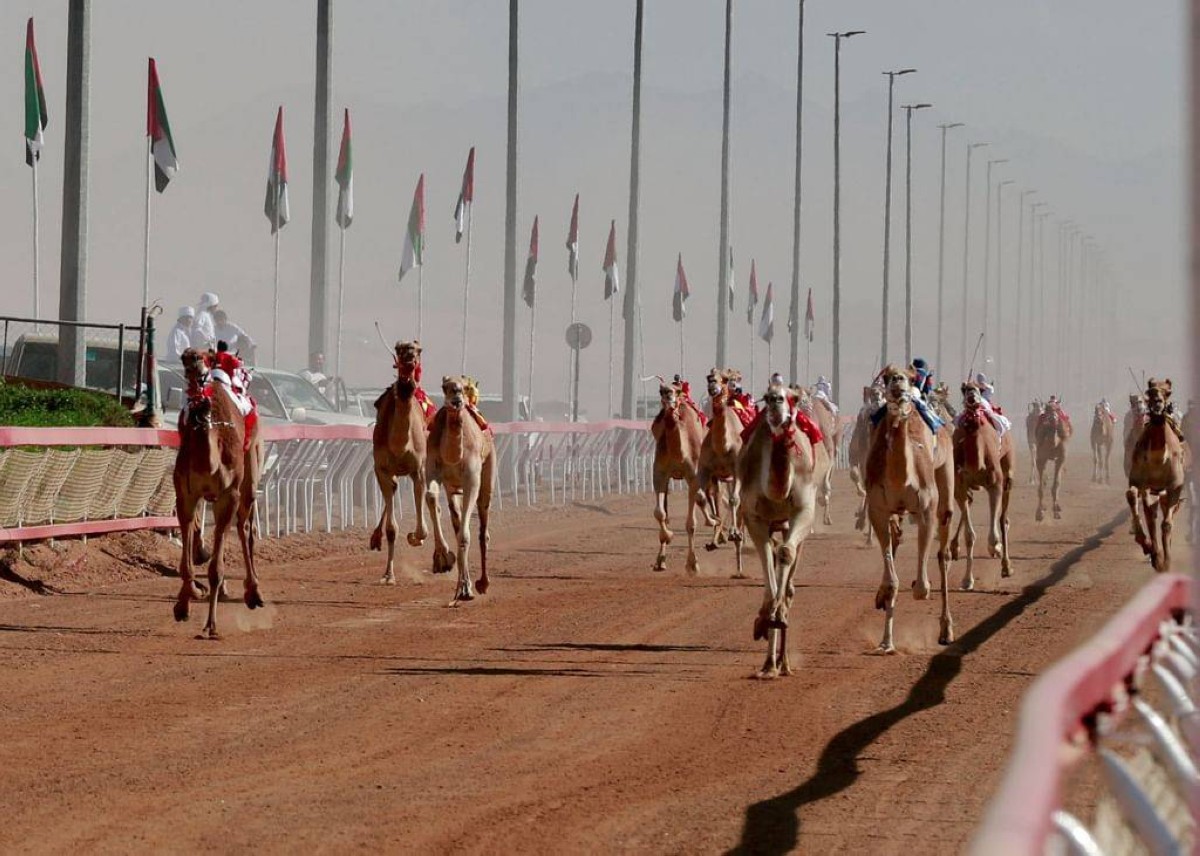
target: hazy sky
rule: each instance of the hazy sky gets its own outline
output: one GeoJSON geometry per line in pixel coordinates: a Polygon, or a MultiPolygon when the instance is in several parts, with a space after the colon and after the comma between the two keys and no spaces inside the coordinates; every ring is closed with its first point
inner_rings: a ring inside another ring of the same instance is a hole
{"type": "MultiPolygon", "coordinates": [[[[921,345],[930,350],[930,284],[935,262],[937,122],[966,121],[951,147],[947,246],[960,247],[962,144],[988,138],[1010,177],[1091,230],[1136,298],[1121,308],[1128,348],[1152,368],[1174,371],[1183,334],[1178,312],[1158,321],[1150,307],[1182,304],[1182,122],[1184,19],[1180,3],[1119,4],[1113,0],[868,0],[810,1],[806,9],[804,286],[815,289],[819,325],[812,372],[827,371],[832,64],[829,30],[866,29],[843,48],[845,376],[853,389],[877,352],[885,68],[915,66],[920,72],[897,82],[897,101],[930,100],[914,144],[921,345]]],[[[270,341],[271,240],[261,207],[274,106],[286,105],[294,220],[283,232],[282,364],[299,367],[305,359],[311,191],[312,88],[315,2],[192,2],[93,3],[90,316],[102,321],[135,320],[140,297],[146,56],[156,56],[183,171],[164,196],[154,196],[151,293],[173,310],[211,287],[264,344],[270,341]]],[[[357,218],[348,235],[346,362],[352,382],[383,384],[389,368],[370,323],[378,318],[389,338],[415,333],[413,284],[395,285],[404,225],[418,173],[428,179],[427,356],[434,374],[457,368],[462,254],[453,244],[450,216],[466,150],[479,146],[471,368],[498,392],[503,236],[507,3],[502,0],[335,0],[334,106],[354,113],[357,218]]],[[[624,268],[633,0],[524,0],[521,5],[521,142],[518,250],[520,273],[533,214],[541,214],[538,399],[565,395],[563,335],[569,289],[562,246],[572,196],[584,196],[580,314],[597,331],[584,382],[593,415],[603,411],[607,371],[607,307],[599,300],[603,243],[609,219],[616,219],[624,268]]],[[[723,7],[721,0],[649,0],[646,15],[641,279],[646,322],[646,370],[669,374],[679,361],[668,308],[675,256],[682,251],[691,282],[688,373],[699,378],[711,363],[716,278],[723,7]]],[[[739,0],[734,25],[733,235],[739,291],[731,361],[745,363],[744,281],[750,254],[781,293],[790,279],[796,2],[739,0]]],[[[0,7],[0,32],[8,34],[11,73],[0,80],[0,139],[10,139],[10,157],[0,160],[0,251],[10,260],[0,313],[30,312],[29,172],[22,159],[21,56],[25,17],[35,15],[50,112],[42,175],[42,306],[57,306],[66,2],[11,0],[0,7]]],[[[520,306],[521,386],[527,385],[528,312],[520,306]]],[[[786,299],[777,305],[776,365],[786,351],[786,299]]],[[[892,259],[901,260],[902,220],[896,219],[892,259]]],[[[331,284],[336,284],[337,233],[331,237],[331,284]]],[[[947,255],[947,270],[959,270],[957,249],[947,255]]]]}

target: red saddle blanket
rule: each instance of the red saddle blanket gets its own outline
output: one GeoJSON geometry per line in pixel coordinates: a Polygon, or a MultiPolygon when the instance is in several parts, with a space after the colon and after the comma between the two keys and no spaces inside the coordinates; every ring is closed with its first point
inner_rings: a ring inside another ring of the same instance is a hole
{"type": "Polygon", "coordinates": [[[734,411],[742,425],[744,429],[753,422],[757,414],[757,409],[748,395],[732,399],[729,405],[734,411]]]}
{"type": "MultiPolygon", "coordinates": [[[[793,420],[794,426],[804,433],[814,446],[823,442],[823,434],[819,426],[809,417],[801,411],[796,411],[793,420]]],[[[744,429],[742,435],[743,443],[747,443],[765,416],[765,411],[759,411],[744,429]]],[[[786,439],[792,432],[785,432],[776,439],[786,439]]]]}

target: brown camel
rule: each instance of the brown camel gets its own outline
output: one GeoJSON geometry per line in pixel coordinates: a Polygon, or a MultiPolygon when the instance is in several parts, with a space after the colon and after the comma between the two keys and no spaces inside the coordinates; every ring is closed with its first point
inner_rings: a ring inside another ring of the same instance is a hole
{"type": "Polygon", "coordinates": [[[1134,445],[1131,457],[1131,471],[1126,496],[1134,522],[1136,541],[1150,558],[1155,571],[1169,571],[1171,562],[1171,535],[1174,515],[1181,501],[1190,464],[1187,445],[1168,407],[1172,387],[1170,379],[1159,381],[1152,378],[1148,382],[1146,397],[1148,420],[1134,445]],[[1161,535],[1155,524],[1161,510],[1161,535]],[[1140,505],[1145,518],[1145,529],[1138,513],[1140,505]]]}
{"type": "Polygon", "coordinates": [[[867,521],[867,496],[864,478],[864,472],[874,427],[870,417],[884,405],[884,392],[880,385],[863,386],[863,405],[859,411],[852,432],[848,452],[849,475],[860,498],[860,506],[855,518],[855,528],[859,531],[865,531],[867,545],[871,540],[871,531],[867,521]]]}
{"type": "Polygon", "coordinates": [[[941,426],[936,436],[919,414],[914,403],[913,380],[907,372],[891,364],[882,372],[886,391],[886,412],[873,433],[866,469],[869,520],[881,547],[884,564],[883,579],[875,597],[876,608],[885,611],[884,633],[878,649],[880,653],[894,653],[893,628],[899,581],[895,568],[895,554],[902,535],[901,523],[905,513],[915,518],[918,527],[917,544],[918,577],[913,586],[914,598],[924,600],[931,594],[926,563],[935,526],[938,538],[938,558],[942,587],[939,644],[950,644],[955,639],[949,604],[949,555],[947,549],[952,512],[950,504],[954,491],[952,439],[948,426],[941,426]]]}
{"type": "MultiPolygon", "coordinates": [[[[682,480],[687,483],[686,526],[688,542],[686,569],[689,574],[698,573],[699,566],[695,548],[695,514],[702,485],[699,478],[699,462],[704,430],[699,411],[685,394],[682,381],[669,382],[661,381],[659,390],[661,407],[650,427],[656,443],[652,474],[653,488],[656,496],[654,516],[659,525],[659,549],[653,569],[660,572],[666,569],[666,549],[673,536],[669,526],[667,495],[671,479],[682,480]]],[[[701,503],[699,509],[708,525],[715,525],[707,503],[701,503]]]]}
{"type": "Polygon", "coordinates": [[[953,436],[955,476],[955,498],[960,514],[959,523],[951,542],[951,558],[958,558],[958,541],[960,532],[966,528],[966,572],[961,586],[966,591],[974,588],[974,548],[976,537],[970,514],[973,493],[980,488],[987,493],[989,501],[989,552],[1001,558],[1001,576],[1012,576],[1009,548],[1009,519],[1008,512],[1013,482],[1014,456],[1011,430],[999,435],[995,426],[987,414],[981,389],[976,383],[970,382],[962,384],[963,412],[957,421],[953,436]]]}
{"type": "MultiPolygon", "coordinates": [[[[792,387],[792,391],[796,395],[800,410],[817,424],[820,429],[827,456],[831,462],[836,461],[837,451],[841,443],[842,429],[839,419],[825,399],[814,395],[809,387],[792,387]]],[[[825,472],[825,476],[820,488],[820,501],[823,508],[822,523],[827,526],[832,525],[830,506],[831,502],[833,469],[831,465],[825,472]]]]}
{"type": "Polygon", "coordinates": [[[795,594],[794,577],[804,542],[814,527],[818,488],[832,464],[821,442],[814,442],[807,430],[814,423],[802,418],[798,423],[788,389],[779,384],[772,384],[764,396],[765,416],[757,422],[737,462],[742,485],[742,511],[745,527],[758,554],[764,573],[764,599],[754,623],[754,640],[767,639],[768,655],[756,677],[767,679],[791,674],[786,639],[790,608],[795,594]]]}
{"type": "Polygon", "coordinates": [[[1130,478],[1133,447],[1139,437],[1143,428],[1147,422],[1147,405],[1142,396],[1137,394],[1130,394],[1129,399],[1129,408],[1124,416],[1123,425],[1123,465],[1126,479],[1130,478]]]}
{"type": "Polygon", "coordinates": [[[446,376],[441,380],[445,403],[433,419],[428,437],[425,480],[425,495],[429,508],[435,545],[433,561],[434,573],[443,573],[458,565],[458,581],[451,605],[474,599],[475,591],[485,595],[490,585],[487,567],[488,525],[496,461],[494,441],[490,429],[485,428],[474,407],[478,394],[474,380],[463,376],[446,376]],[[480,576],[476,584],[471,579],[468,564],[472,512],[477,510],[479,521],[480,576]],[[450,551],[441,523],[438,496],[440,487],[444,489],[453,527],[457,537],[456,553],[450,551]]]}
{"type": "Polygon", "coordinates": [[[1061,506],[1059,502],[1059,491],[1066,458],[1066,445],[1073,432],[1069,419],[1062,410],[1056,398],[1052,395],[1039,418],[1036,430],[1037,441],[1035,459],[1038,478],[1038,502],[1035,518],[1037,522],[1043,522],[1045,515],[1044,491],[1045,487],[1045,468],[1048,463],[1054,463],[1054,471],[1051,489],[1052,512],[1055,519],[1061,519],[1061,506]]]}
{"type": "Polygon", "coordinates": [[[205,591],[193,581],[193,555],[199,535],[197,511],[201,499],[214,504],[214,541],[208,569],[208,615],[201,638],[219,639],[216,621],[216,607],[223,584],[223,545],[229,526],[235,521],[245,566],[244,601],[250,610],[263,606],[253,555],[254,542],[253,519],[256,489],[263,465],[263,448],[256,419],[248,420],[240,411],[227,386],[210,379],[209,364],[216,358],[210,353],[188,348],[181,357],[187,383],[187,406],[180,416],[180,444],[174,468],[173,479],[182,544],[179,572],[181,587],[173,612],[177,622],[188,619],[190,600],[203,598],[205,591]]]}
{"type": "Polygon", "coordinates": [[[739,520],[741,482],[736,463],[743,445],[741,436],[744,425],[737,412],[746,406],[734,396],[734,386],[741,382],[741,373],[735,370],[719,370],[713,367],[707,378],[708,392],[712,407],[712,417],[701,445],[697,474],[701,490],[699,501],[707,503],[711,515],[716,519],[711,540],[706,549],[715,550],[728,539],[735,545],[736,567],[734,578],[744,578],[742,563],[742,536],[739,520]],[[728,525],[722,519],[720,497],[722,484],[727,485],[727,499],[730,517],[728,525]]]}
{"type": "Polygon", "coordinates": [[[1090,434],[1090,439],[1093,461],[1092,482],[1097,483],[1110,484],[1109,462],[1113,445],[1114,419],[1106,407],[1102,404],[1097,404],[1094,409],[1093,419],[1090,434]]]}
{"type": "Polygon", "coordinates": [[[1044,405],[1040,400],[1036,399],[1029,403],[1025,423],[1030,466],[1028,484],[1033,486],[1037,481],[1036,458],[1037,440],[1036,436],[1037,426],[1044,405]]]}
{"type": "Polygon", "coordinates": [[[427,435],[433,409],[419,383],[422,347],[418,341],[396,343],[394,363],[399,377],[375,402],[377,417],[372,436],[375,475],[384,499],[384,505],[380,520],[370,539],[370,549],[380,551],[385,530],[388,549],[386,568],[381,583],[395,585],[394,559],[397,530],[394,509],[399,478],[407,476],[412,482],[416,520],[416,530],[406,536],[411,547],[420,547],[427,537],[424,502],[427,435]]]}

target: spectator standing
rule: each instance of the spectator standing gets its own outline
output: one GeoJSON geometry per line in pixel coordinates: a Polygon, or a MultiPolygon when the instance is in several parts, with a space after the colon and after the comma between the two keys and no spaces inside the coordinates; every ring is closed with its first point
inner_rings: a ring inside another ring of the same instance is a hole
{"type": "Polygon", "coordinates": [[[191,339],[195,310],[190,306],[184,306],[179,309],[177,321],[169,333],[167,345],[167,359],[175,362],[179,362],[184,351],[191,346],[191,339]]]}
{"type": "Polygon", "coordinates": [[[329,378],[325,373],[325,360],[323,352],[314,352],[310,356],[308,369],[299,372],[299,376],[316,386],[323,396],[328,397],[327,392],[329,384],[329,378]]]}
{"type": "Polygon", "coordinates": [[[239,354],[243,361],[253,365],[256,343],[240,325],[230,321],[225,310],[218,308],[212,311],[214,326],[214,335],[217,342],[222,341],[226,343],[230,352],[239,354]]]}
{"type": "Polygon", "coordinates": [[[205,350],[215,348],[216,343],[215,326],[212,312],[217,309],[219,304],[219,296],[212,292],[205,292],[200,297],[196,310],[192,330],[192,336],[191,343],[194,348],[205,350]]]}

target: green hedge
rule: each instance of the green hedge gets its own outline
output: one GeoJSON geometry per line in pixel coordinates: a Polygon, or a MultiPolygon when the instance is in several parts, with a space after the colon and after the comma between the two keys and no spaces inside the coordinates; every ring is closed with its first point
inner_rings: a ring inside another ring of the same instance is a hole
{"type": "Polygon", "coordinates": [[[113,396],[80,389],[37,389],[0,382],[0,426],[47,426],[84,427],[88,426],[125,427],[134,425],[131,416],[113,396]]]}

